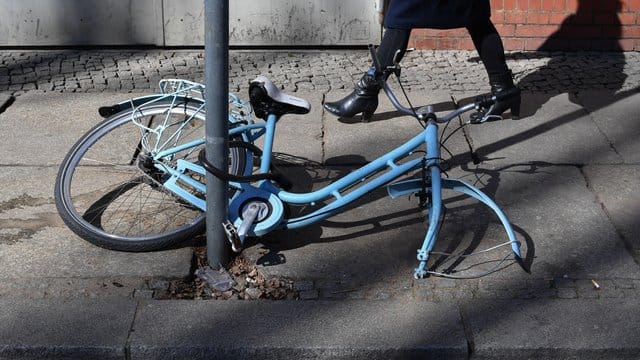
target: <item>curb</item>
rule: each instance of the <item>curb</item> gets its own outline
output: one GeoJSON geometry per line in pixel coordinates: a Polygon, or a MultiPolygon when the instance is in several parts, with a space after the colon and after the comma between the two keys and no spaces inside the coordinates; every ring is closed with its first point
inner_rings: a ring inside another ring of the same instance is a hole
{"type": "Polygon", "coordinates": [[[640,354],[640,309],[631,302],[617,299],[600,300],[565,300],[561,301],[527,300],[479,302],[457,305],[450,303],[395,301],[137,301],[124,299],[59,301],[51,300],[21,302],[0,300],[0,306],[6,310],[0,317],[5,327],[0,330],[0,358],[107,358],[111,359],[224,358],[262,359],[307,358],[391,359],[454,358],[492,359],[522,357],[599,359],[612,358],[637,358],[640,354]]]}

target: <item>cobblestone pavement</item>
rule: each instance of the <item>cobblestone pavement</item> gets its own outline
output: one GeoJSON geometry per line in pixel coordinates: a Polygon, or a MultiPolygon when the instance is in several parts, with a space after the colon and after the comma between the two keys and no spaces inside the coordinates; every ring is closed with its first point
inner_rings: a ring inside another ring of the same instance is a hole
{"type": "MultiPolygon", "coordinates": [[[[6,50],[0,51],[0,91],[18,95],[27,91],[90,92],[112,91],[119,92],[148,92],[157,90],[161,78],[181,78],[204,82],[204,55],[203,50],[52,50],[44,51],[6,50]]],[[[249,80],[259,74],[265,74],[287,91],[310,90],[325,92],[337,89],[350,89],[370,63],[368,52],[363,50],[301,51],[232,51],[230,53],[230,91],[245,92],[249,80]]],[[[640,53],[614,53],[580,52],[571,53],[520,52],[507,54],[508,63],[523,90],[539,92],[575,92],[587,89],[606,89],[623,90],[637,87],[640,83],[640,53]]],[[[403,60],[403,80],[407,90],[442,89],[453,91],[484,91],[488,89],[486,74],[474,51],[412,51],[403,60]]]]}

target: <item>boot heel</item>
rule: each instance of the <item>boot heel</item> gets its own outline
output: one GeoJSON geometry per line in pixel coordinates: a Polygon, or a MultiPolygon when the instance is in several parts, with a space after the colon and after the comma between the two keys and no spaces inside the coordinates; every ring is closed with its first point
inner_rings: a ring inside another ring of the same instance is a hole
{"type": "Polygon", "coordinates": [[[361,121],[364,123],[368,123],[371,119],[375,111],[376,110],[367,110],[362,112],[362,116],[361,121]]]}
{"type": "Polygon", "coordinates": [[[366,122],[365,123],[370,121],[378,106],[378,98],[376,97],[368,102],[367,102],[362,112],[362,122],[366,122]]]}
{"type": "Polygon", "coordinates": [[[513,103],[511,105],[511,118],[514,120],[519,120],[520,118],[521,103],[521,99],[519,98],[517,99],[515,99],[513,103]]]}

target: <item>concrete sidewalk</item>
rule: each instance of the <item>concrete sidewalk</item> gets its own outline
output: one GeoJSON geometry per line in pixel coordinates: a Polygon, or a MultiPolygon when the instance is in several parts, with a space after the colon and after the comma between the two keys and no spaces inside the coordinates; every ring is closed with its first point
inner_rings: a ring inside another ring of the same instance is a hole
{"type": "MultiPolygon", "coordinates": [[[[450,176],[463,178],[493,197],[513,223],[531,265],[531,275],[512,265],[488,276],[464,280],[411,278],[426,227],[415,198],[389,199],[384,189],[370,194],[343,213],[320,224],[296,231],[274,233],[246,249],[244,255],[267,275],[289,276],[304,301],[186,301],[154,300],[154,292],[164,291],[169,281],[189,277],[193,271],[191,247],[141,254],[112,252],[92,246],[69,231],[56,214],[52,189],[59,162],[77,138],[99,120],[96,108],[134,96],[113,91],[88,92],[16,90],[17,98],[0,116],[1,149],[5,155],[0,162],[0,316],[0,358],[426,358],[500,358],[523,357],[564,358],[640,358],[640,227],[636,217],[640,209],[640,136],[638,64],[609,62],[618,80],[605,80],[605,86],[590,90],[536,77],[533,70],[519,80],[538,86],[523,95],[524,118],[464,127],[447,142],[450,176]]],[[[329,78],[322,91],[292,85],[296,79],[285,78],[282,85],[313,103],[311,115],[282,118],[275,147],[286,171],[298,180],[295,191],[314,189],[391,149],[421,129],[415,119],[399,116],[385,98],[370,124],[337,119],[323,112],[321,102],[343,96],[351,86],[345,79],[329,78]]],[[[436,250],[458,253],[470,247],[484,249],[506,241],[498,221],[474,201],[445,192],[447,212],[436,250]]],[[[452,98],[462,103],[479,91],[452,85],[452,89],[429,90],[408,86],[413,105],[437,104],[436,111],[453,109],[452,98]]],[[[539,58],[510,58],[511,66],[525,68],[533,62],[544,74],[564,67],[560,62],[539,64],[539,58]]],[[[472,79],[478,69],[463,62],[448,69],[448,78],[472,79]]],[[[431,59],[420,65],[415,53],[404,73],[407,78],[430,71],[431,59]]],[[[587,84],[594,71],[587,65],[581,78],[575,74],[568,80],[587,84]]],[[[310,59],[307,53],[287,55],[290,64],[310,59]]],[[[260,66],[234,75],[245,80],[260,66]]],[[[459,271],[471,265],[466,260],[454,266],[459,271]]],[[[435,256],[432,265],[448,266],[435,256]]],[[[319,73],[320,63],[308,70],[319,73]]]]}

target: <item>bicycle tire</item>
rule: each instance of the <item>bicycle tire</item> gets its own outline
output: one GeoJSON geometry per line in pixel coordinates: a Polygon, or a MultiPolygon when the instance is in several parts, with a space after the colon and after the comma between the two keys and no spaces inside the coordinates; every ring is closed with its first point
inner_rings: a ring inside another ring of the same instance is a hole
{"type": "MultiPolygon", "coordinates": [[[[54,194],[57,209],[64,222],[75,234],[95,245],[112,250],[134,252],[161,250],[178,244],[204,231],[205,214],[162,186],[162,174],[154,171],[154,167],[148,165],[147,144],[151,141],[157,144],[167,140],[140,127],[135,121],[151,130],[156,123],[168,120],[169,127],[182,128],[175,139],[171,140],[171,146],[204,137],[204,111],[202,103],[193,101],[162,101],[140,108],[124,110],[102,121],[80,138],[70,150],[61,164],[56,178],[54,194]]],[[[241,176],[245,172],[246,151],[240,147],[229,150],[229,172],[241,176]]],[[[187,159],[195,162],[200,146],[176,154],[168,160],[187,159]]],[[[201,176],[198,181],[205,182],[201,176]]]]}

